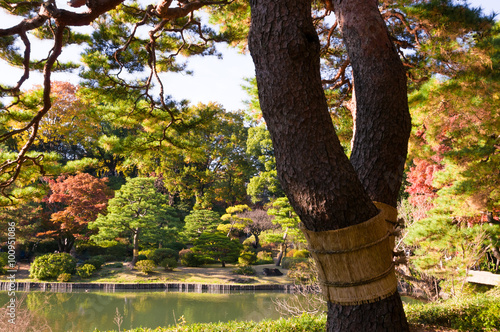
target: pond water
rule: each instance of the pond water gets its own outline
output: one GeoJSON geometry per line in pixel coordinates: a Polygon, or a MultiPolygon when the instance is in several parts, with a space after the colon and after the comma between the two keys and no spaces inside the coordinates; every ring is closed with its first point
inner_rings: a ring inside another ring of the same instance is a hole
{"type": "MultiPolygon", "coordinates": [[[[17,302],[22,302],[21,307],[16,310],[16,324],[31,325],[38,331],[92,331],[97,328],[102,331],[119,329],[114,320],[118,312],[123,318],[121,330],[140,327],[155,327],[173,325],[183,319],[188,323],[228,321],[233,320],[248,320],[259,321],[265,319],[276,319],[280,317],[272,300],[278,298],[283,299],[292,295],[287,293],[269,292],[234,292],[223,294],[187,292],[166,292],[162,291],[150,292],[122,292],[116,293],[94,292],[81,292],[63,293],[31,291],[31,292],[16,292],[17,302]]],[[[0,292],[0,306],[4,305],[10,300],[7,292],[0,292]]],[[[0,324],[0,330],[4,331],[1,327],[6,325],[0,324]]]]}
{"type": "MultiPolygon", "coordinates": [[[[284,300],[294,295],[289,293],[264,291],[219,293],[144,291],[134,291],[126,292],[44,292],[37,291],[25,292],[16,292],[17,303],[21,305],[16,311],[16,326],[12,330],[12,324],[7,324],[7,318],[1,314],[0,331],[21,331],[23,327],[31,327],[40,332],[93,331],[97,329],[103,331],[119,329],[115,321],[118,313],[123,319],[120,325],[122,330],[140,327],[155,328],[159,326],[169,326],[184,321],[188,323],[221,322],[233,320],[248,320],[259,321],[265,319],[278,319],[280,315],[276,308],[274,301],[278,299],[284,300]]],[[[0,306],[5,306],[10,299],[6,291],[1,291],[0,296],[0,306]]],[[[412,300],[408,298],[403,298],[404,303],[412,300]]]]}

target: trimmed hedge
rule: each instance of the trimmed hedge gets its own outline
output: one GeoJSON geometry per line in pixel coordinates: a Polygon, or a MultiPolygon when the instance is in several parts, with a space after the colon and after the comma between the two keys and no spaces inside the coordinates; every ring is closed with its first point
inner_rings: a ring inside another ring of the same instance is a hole
{"type": "Polygon", "coordinates": [[[95,270],[96,270],[95,266],[91,264],[85,264],[77,268],[77,274],[82,278],[90,278],[95,270]]]}
{"type": "Polygon", "coordinates": [[[102,266],[106,261],[105,257],[100,255],[92,257],[86,261],[85,262],[86,266],[88,264],[94,266],[96,270],[100,269],[102,266]]]}
{"type": "Polygon", "coordinates": [[[245,265],[247,266],[256,264],[257,260],[257,255],[255,252],[251,251],[246,251],[246,250],[241,252],[239,257],[238,258],[238,263],[241,265],[245,265]]]}
{"type": "Polygon", "coordinates": [[[153,260],[140,260],[142,261],[138,261],[135,265],[135,268],[141,272],[145,274],[149,274],[155,271],[156,265],[153,260]]]}
{"type": "Polygon", "coordinates": [[[65,273],[74,274],[76,267],[76,261],[70,254],[64,253],[57,253],[53,254],[47,254],[40,256],[36,257],[30,268],[30,278],[36,278],[40,280],[45,280],[56,279],[60,274],[65,273]]]}

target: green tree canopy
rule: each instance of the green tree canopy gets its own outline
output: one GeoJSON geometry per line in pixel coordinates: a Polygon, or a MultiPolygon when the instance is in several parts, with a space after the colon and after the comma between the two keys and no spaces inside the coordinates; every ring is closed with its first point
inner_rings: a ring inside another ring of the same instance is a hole
{"type": "Polygon", "coordinates": [[[189,215],[185,216],[184,223],[185,221],[184,228],[182,234],[186,237],[189,242],[193,242],[203,233],[208,233],[216,231],[218,226],[222,221],[220,216],[217,212],[209,210],[192,210],[189,215]]]}
{"type": "Polygon", "coordinates": [[[89,228],[97,230],[97,234],[91,237],[97,242],[104,240],[114,240],[120,237],[128,238],[133,245],[134,251],[134,256],[132,262],[133,266],[137,260],[139,244],[143,242],[157,242],[165,241],[169,239],[180,230],[180,222],[176,215],[176,210],[167,205],[167,200],[165,196],[156,191],[154,184],[155,178],[143,178],[139,177],[129,179],[116,193],[114,198],[109,201],[108,207],[106,215],[99,215],[96,221],[89,224],[89,228]]]}
{"type": "Polygon", "coordinates": [[[214,233],[204,233],[196,240],[192,249],[194,252],[198,252],[220,262],[224,268],[226,263],[236,262],[243,247],[237,239],[230,239],[225,234],[218,232],[214,233]]]}
{"type": "Polygon", "coordinates": [[[463,281],[467,270],[473,268],[479,268],[487,253],[492,260],[500,263],[500,226],[497,217],[500,210],[499,172],[500,166],[499,150],[500,138],[498,134],[500,101],[498,92],[500,88],[500,78],[498,74],[500,67],[500,27],[497,23],[491,34],[475,35],[461,46],[468,49],[458,63],[461,67],[451,76],[440,80],[432,79],[410,95],[410,103],[412,107],[414,128],[410,148],[410,157],[414,165],[410,170],[408,178],[410,185],[408,189],[410,201],[419,208],[420,212],[407,237],[407,242],[417,247],[414,263],[422,270],[440,278],[463,281]]]}

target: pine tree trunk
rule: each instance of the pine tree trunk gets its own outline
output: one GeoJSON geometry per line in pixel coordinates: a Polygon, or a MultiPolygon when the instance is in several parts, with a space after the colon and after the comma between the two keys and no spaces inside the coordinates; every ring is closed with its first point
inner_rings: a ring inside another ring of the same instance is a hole
{"type": "MultiPolygon", "coordinates": [[[[355,143],[356,155],[352,165],[345,155],[334,130],[321,83],[319,55],[319,40],[312,22],[310,1],[298,0],[251,0],[252,23],[249,38],[249,47],[255,64],[260,104],[273,142],[279,179],[292,205],[306,228],[312,231],[323,231],[340,229],[363,222],[375,216],[379,212],[371,200],[376,200],[395,206],[401,180],[401,168],[405,161],[409,120],[406,98],[406,83],[403,70],[385,72],[392,67],[402,68],[398,56],[382,57],[381,62],[390,61],[394,62],[373,68],[369,52],[354,54],[354,69],[366,74],[380,75],[390,80],[382,88],[370,86],[370,82],[355,75],[358,108],[370,106],[357,114],[355,143]],[[369,94],[370,88],[377,92],[375,96],[369,94]],[[392,124],[390,117],[399,115],[392,124]],[[398,147],[392,147],[392,139],[398,147]],[[369,131],[372,124],[375,132],[369,131]],[[386,157],[388,166],[383,163],[386,157]],[[393,79],[391,75],[400,75],[393,79]]],[[[407,331],[408,327],[399,294],[373,303],[351,306],[329,303],[327,331],[407,331]]],[[[347,22],[360,29],[345,37],[350,39],[349,53],[358,47],[366,51],[364,46],[380,47],[378,38],[385,41],[388,37],[387,31],[378,11],[375,1],[359,1],[356,8],[347,7],[362,19],[347,15],[342,23],[346,26],[347,22]],[[373,33],[369,35],[355,35],[364,29],[373,33]]],[[[377,53],[393,52],[390,43],[377,53]]]]}
{"type": "Polygon", "coordinates": [[[131,262],[130,265],[131,268],[134,268],[136,263],[137,263],[138,259],[139,246],[138,241],[139,243],[139,238],[140,228],[136,228],[134,231],[133,238],[133,257],[131,262]]]}

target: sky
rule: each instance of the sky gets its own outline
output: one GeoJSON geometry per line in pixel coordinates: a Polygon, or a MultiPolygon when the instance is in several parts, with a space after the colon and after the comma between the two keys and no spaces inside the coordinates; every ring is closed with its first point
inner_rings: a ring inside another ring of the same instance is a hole
{"type": "MultiPolygon", "coordinates": [[[[194,57],[189,60],[188,69],[194,71],[194,76],[176,73],[171,73],[164,76],[163,81],[166,94],[172,95],[174,100],[187,99],[195,104],[200,103],[217,102],[221,104],[228,110],[236,110],[245,108],[244,100],[248,100],[248,96],[241,87],[245,83],[243,78],[251,78],[256,74],[250,54],[243,54],[222,44],[218,46],[218,50],[223,54],[223,60],[212,56],[200,57],[194,57]]],[[[468,3],[475,7],[482,7],[485,14],[489,14],[493,11],[500,14],[500,0],[469,0],[468,3]]],[[[22,74],[20,69],[13,71],[0,61],[0,82],[13,84],[22,74]]],[[[73,58],[78,55],[78,50],[75,48],[64,50],[60,60],[73,58]]],[[[78,79],[68,74],[54,74],[54,80],[66,80],[76,84],[78,79]]],[[[16,22],[1,15],[0,28],[7,28],[16,22]]],[[[41,75],[33,75],[28,84],[42,84],[41,75]]],[[[57,0],[59,8],[65,8],[65,1],[57,0]]],[[[44,45],[37,45],[41,50],[44,45]]],[[[500,16],[496,16],[497,22],[500,16]]]]}

